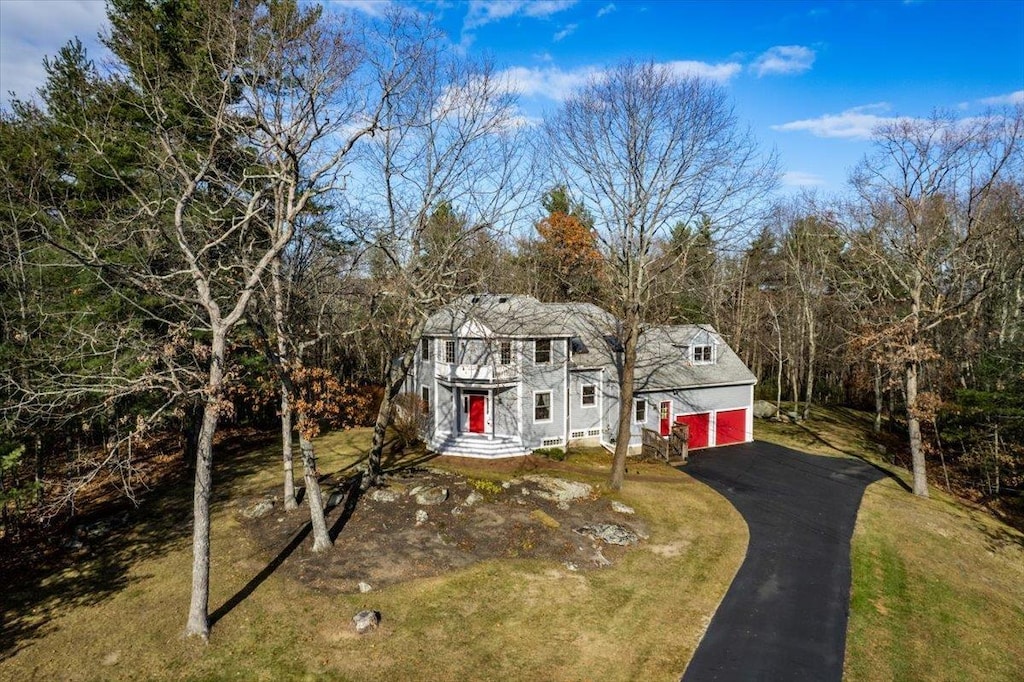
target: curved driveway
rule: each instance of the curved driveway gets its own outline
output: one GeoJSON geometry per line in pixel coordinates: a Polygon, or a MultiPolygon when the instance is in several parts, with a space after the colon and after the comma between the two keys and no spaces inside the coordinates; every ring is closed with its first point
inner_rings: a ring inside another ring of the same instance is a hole
{"type": "Polygon", "coordinates": [[[682,470],[723,494],[745,518],[751,534],[745,560],[714,616],[683,677],[685,682],[712,680],[810,680],[821,682],[842,678],[850,583],[850,540],[864,488],[885,474],[861,460],[815,456],[767,443],[757,442],[696,452],[682,470]]]}

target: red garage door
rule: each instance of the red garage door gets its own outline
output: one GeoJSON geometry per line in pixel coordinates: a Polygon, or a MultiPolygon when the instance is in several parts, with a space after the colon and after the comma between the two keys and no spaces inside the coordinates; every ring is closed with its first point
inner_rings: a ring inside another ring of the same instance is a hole
{"type": "Polygon", "coordinates": [[[719,411],[716,416],[716,445],[723,445],[746,442],[746,408],[733,410],[719,411]]]}
{"type": "Polygon", "coordinates": [[[710,413],[704,413],[702,414],[683,415],[676,417],[676,422],[687,424],[689,428],[689,439],[688,446],[689,450],[708,447],[709,437],[710,413]]]}

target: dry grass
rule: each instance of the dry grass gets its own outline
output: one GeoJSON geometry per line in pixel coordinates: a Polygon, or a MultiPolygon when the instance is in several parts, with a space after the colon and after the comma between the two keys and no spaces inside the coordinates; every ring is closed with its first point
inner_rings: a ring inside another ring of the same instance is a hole
{"type": "MultiPolygon", "coordinates": [[[[635,508],[647,523],[651,538],[610,568],[573,573],[555,561],[489,561],[441,577],[414,581],[364,594],[323,593],[272,572],[230,611],[221,607],[251,587],[268,565],[238,523],[232,499],[274,486],[279,475],[270,452],[255,452],[230,461],[233,474],[213,516],[212,608],[222,612],[207,646],[180,638],[189,591],[190,551],[187,523],[187,486],[145,505],[131,529],[60,572],[11,588],[3,598],[5,625],[17,622],[15,646],[0,647],[0,679],[413,679],[426,676],[436,680],[493,679],[599,680],[678,679],[742,559],[748,534],[741,518],[722,497],[681,473],[654,464],[633,470],[618,498],[635,508]],[[380,630],[367,636],[355,636],[349,618],[361,608],[374,608],[384,615],[380,630]]],[[[323,472],[345,471],[368,446],[367,432],[359,430],[325,436],[319,443],[323,472]]],[[[598,482],[607,476],[607,457],[582,452],[556,473],[598,482]]],[[[456,465],[478,477],[496,479],[509,474],[464,463],[456,465]]],[[[346,551],[343,533],[334,551],[346,551]]],[[[309,539],[292,556],[309,550],[309,539]]]]}
{"type": "Polygon", "coordinates": [[[858,681],[921,680],[1020,680],[1024,647],[1024,534],[932,486],[931,499],[914,498],[900,483],[909,483],[909,473],[879,461],[875,444],[869,434],[870,416],[853,410],[818,410],[807,425],[757,423],[758,438],[825,455],[849,454],[866,458],[894,474],[868,487],[863,499],[851,548],[853,578],[846,658],[846,679],[858,681]]]}

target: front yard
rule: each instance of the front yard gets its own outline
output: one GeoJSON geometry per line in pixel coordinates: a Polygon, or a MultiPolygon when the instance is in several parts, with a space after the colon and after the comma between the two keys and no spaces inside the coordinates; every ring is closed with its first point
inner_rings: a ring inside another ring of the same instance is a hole
{"type": "MultiPolygon", "coordinates": [[[[303,532],[305,507],[287,515],[277,507],[258,520],[241,513],[277,487],[279,476],[273,444],[223,449],[216,470],[218,492],[213,523],[212,636],[208,646],[181,639],[190,577],[189,484],[156,489],[123,525],[61,550],[63,556],[1,580],[0,679],[415,679],[678,680],[744,556],[748,533],[741,517],[723,498],[683,473],[656,464],[632,464],[622,494],[612,495],[605,486],[610,458],[602,450],[577,453],[566,463],[537,459],[496,462],[420,458],[416,469],[393,479],[395,496],[338,503],[327,519],[338,538],[327,556],[313,556],[303,532]],[[583,520],[619,522],[647,537],[629,548],[602,545],[572,531],[583,520]],[[537,474],[589,484],[591,493],[563,506],[538,494],[537,474]],[[382,612],[380,628],[362,637],[354,632],[350,618],[364,608],[382,612]],[[449,497],[432,507],[411,503],[413,490],[444,486],[449,497]],[[612,509],[612,500],[634,507],[635,516],[612,509]],[[359,592],[363,580],[373,589],[359,592]]],[[[852,543],[853,582],[845,668],[847,680],[1016,680],[1024,653],[1024,535],[933,488],[932,500],[915,499],[899,485],[904,473],[876,461],[894,474],[867,488],[852,543]]],[[[825,456],[852,455],[876,459],[865,415],[849,410],[821,410],[808,425],[757,423],[757,437],[825,456]]],[[[341,484],[370,443],[367,430],[326,435],[317,442],[328,485],[341,484]]]]}
{"type": "MultiPolygon", "coordinates": [[[[747,537],[743,520],[721,497],[683,474],[658,465],[633,465],[621,495],[611,496],[606,488],[608,456],[584,452],[565,464],[532,459],[526,466],[432,460],[401,484],[410,490],[419,475],[443,481],[452,494],[447,503],[420,508],[428,515],[418,526],[409,503],[361,500],[342,523],[343,503],[333,510],[327,522],[340,530],[334,549],[324,558],[311,555],[309,538],[297,542],[306,509],[248,520],[240,511],[277,485],[272,446],[220,461],[227,486],[214,515],[211,610],[216,621],[209,646],[180,639],[191,574],[186,485],[147,501],[124,528],[85,544],[70,566],[10,585],[3,600],[5,629],[0,678],[21,679],[227,679],[413,679],[428,671],[433,679],[510,679],[593,680],[678,679],[742,559],[747,537]],[[647,538],[631,548],[604,547],[570,531],[583,517],[596,515],[638,529],[647,538]],[[537,497],[536,487],[522,477],[547,474],[592,485],[590,497],[562,506],[537,497]],[[478,514],[504,517],[489,533],[481,523],[474,548],[456,527],[478,514]],[[379,630],[363,636],[354,633],[350,618],[364,608],[382,612],[379,630]],[[610,508],[612,498],[635,508],[636,515],[618,517],[610,508]],[[486,499],[464,506],[475,485],[486,499]],[[358,592],[360,575],[374,588],[358,592]],[[596,547],[609,566],[594,557],[596,547]]],[[[318,444],[323,470],[339,480],[369,444],[366,431],[326,435],[318,444]]]]}

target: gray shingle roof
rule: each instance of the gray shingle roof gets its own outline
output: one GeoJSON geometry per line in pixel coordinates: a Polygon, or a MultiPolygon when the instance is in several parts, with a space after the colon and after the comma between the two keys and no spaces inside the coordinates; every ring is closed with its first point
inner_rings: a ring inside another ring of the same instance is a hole
{"type": "Polygon", "coordinates": [[[712,385],[753,384],[757,380],[753,374],[713,328],[707,325],[676,325],[672,326],[652,326],[645,329],[639,344],[635,385],[636,391],[663,390],[712,385]],[[702,331],[708,333],[715,343],[715,362],[711,364],[693,364],[690,360],[689,346],[695,337],[701,336],[702,331]]]}
{"type": "Polygon", "coordinates": [[[614,319],[609,313],[591,304],[579,303],[543,303],[530,296],[483,294],[463,297],[429,317],[424,334],[430,336],[452,335],[468,322],[476,322],[484,326],[497,336],[512,337],[571,337],[580,334],[580,330],[599,325],[609,325],[610,330],[614,331],[614,319]]]}
{"type": "MultiPolygon", "coordinates": [[[[614,316],[595,305],[583,303],[543,303],[530,296],[482,294],[463,297],[430,317],[423,333],[427,336],[454,336],[465,324],[474,322],[485,327],[495,336],[535,338],[578,337],[588,352],[574,355],[573,364],[578,367],[607,367],[613,377],[617,375],[617,360],[615,351],[618,322],[614,316]]],[[[635,391],[663,390],[712,385],[753,384],[757,379],[712,327],[704,325],[647,326],[640,340],[635,380],[635,391]],[[701,332],[708,332],[716,345],[716,362],[712,364],[694,364],[690,362],[689,345],[701,332]]]]}

